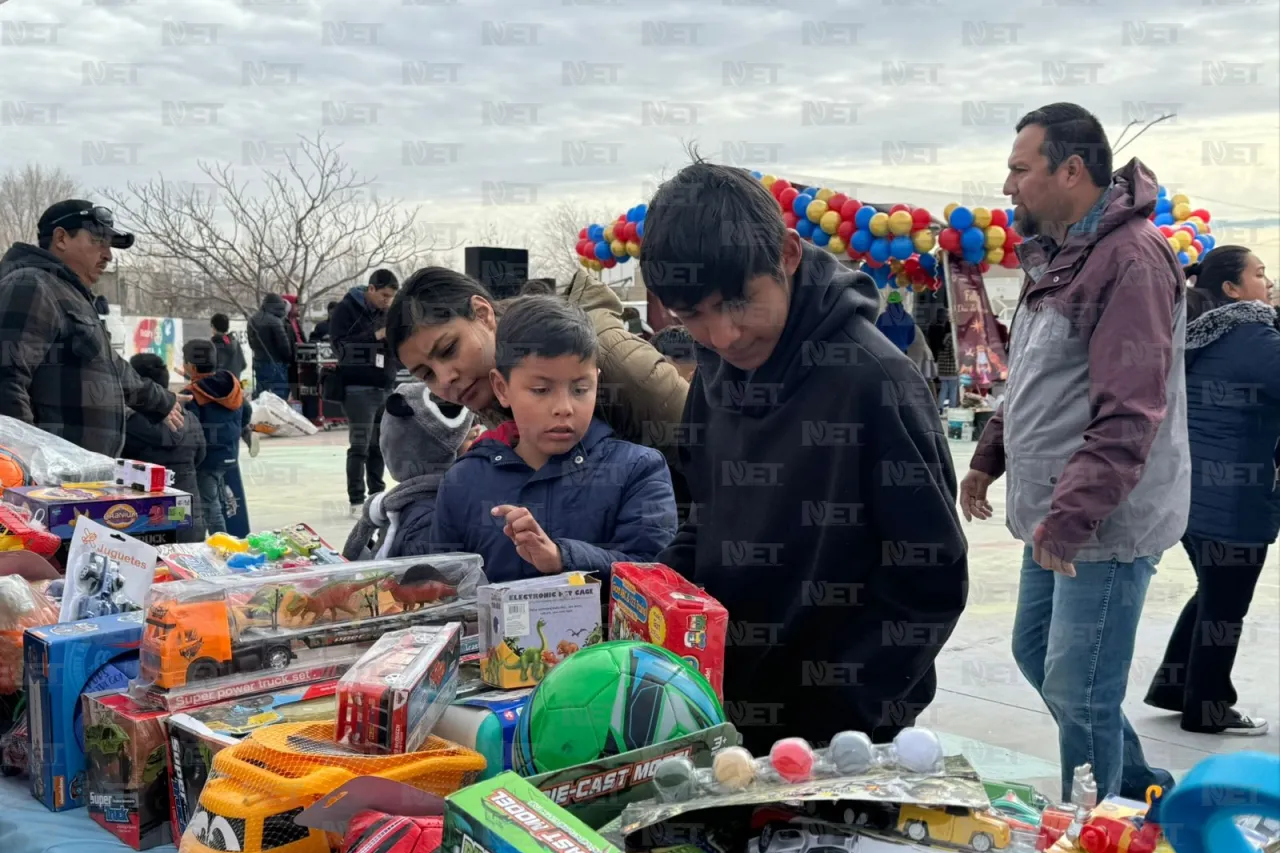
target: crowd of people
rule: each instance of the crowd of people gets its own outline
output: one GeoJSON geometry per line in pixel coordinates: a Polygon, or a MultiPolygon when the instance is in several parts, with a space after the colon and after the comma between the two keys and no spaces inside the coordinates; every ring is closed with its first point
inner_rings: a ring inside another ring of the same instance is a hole
{"type": "MultiPolygon", "coordinates": [[[[336,348],[339,391],[350,424],[345,486],[357,523],[344,551],[351,558],[463,550],[481,554],[494,582],[578,569],[606,576],[615,561],[661,561],[707,589],[745,630],[726,650],[724,693],[749,750],[766,752],[779,730],[818,742],[851,727],[884,742],[915,721],[936,694],[935,661],[968,603],[968,545],[961,519],[990,519],[992,483],[1007,480],[1007,527],[1024,545],[1011,651],[1058,724],[1064,798],[1076,765],[1092,764],[1099,792],[1142,799],[1149,785],[1173,783],[1168,771],[1150,766],[1122,708],[1147,588],[1164,553],[1181,541],[1199,579],[1145,701],[1179,715],[1184,730],[1255,735],[1268,727],[1237,709],[1230,675],[1239,635],[1268,548],[1280,530],[1280,329],[1262,262],[1245,247],[1219,246],[1185,273],[1150,219],[1158,191],[1154,174],[1136,158],[1115,170],[1104,129],[1077,104],[1053,104],[1027,114],[1016,127],[1004,190],[1014,204],[1026,285],[1011,329],[1008,386],[959,484],[933,388],[903,345],[877,326],[882,304],[874,281],[787,229],[775,198],[746,171],[696,159],[659,188],[649,203],[640,269],[647,289],[679,323],[654,334],[586,270],[556,291],[534,282],[515,299],[496,300],[481,283],[445,267],[422,268],[402,282],[381,269],[330,307],[321,331],[336,348]],[[726,216],[752,241],[721,240],[726,216]],[[417,380],[393,389],[400,364],[417,380]]],[[[8,357],[0,384],[0,411],[110,455],[160,453],[200,497],[208,531],[218,529],[219,476],[236,457],[249,406],[237,379],[245,364],[224,316],[182,350],[188,384],[175,396],[159,359],[116,357],[93,310],[92,285],[116,249],[133,244],[102,208],[77,200],[56,205],[41,219],[37,245],[16,244],[0,263],[0,325],[8,357]]],[[[290,300],[269,294],[248,323],[255,387],[286,397],[302,329],[290,300]]],[[[944,404],[960,394],[954,349],[934,356],[944,404]]]]}

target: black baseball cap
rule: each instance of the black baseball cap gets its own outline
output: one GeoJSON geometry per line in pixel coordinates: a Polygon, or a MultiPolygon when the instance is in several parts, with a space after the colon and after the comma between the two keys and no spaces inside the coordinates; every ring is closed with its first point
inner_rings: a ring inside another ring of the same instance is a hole
{"type": "Polygon", "coordinates": [[[41,216],[38,223],[38,236],[42,238],[52,236],[54,230],[59,227],[69,231],[75,229],[86,229],[99,236],[109,238],[111,247],[118,249],[130,249],[136,240],[132,233],[123,232],[116,229],[112,212],[108,208],[94,204],[88,200],[72,199],[58,202],[48,208],[41,216]]]}

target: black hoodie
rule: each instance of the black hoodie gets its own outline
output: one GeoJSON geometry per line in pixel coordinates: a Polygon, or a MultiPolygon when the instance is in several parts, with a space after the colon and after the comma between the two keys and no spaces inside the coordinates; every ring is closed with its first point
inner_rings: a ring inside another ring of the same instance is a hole
{"type": "Polygon", "coordinates": [[[891,738],[933,700],[936,682],[933,662],[966,605],[967,546],[956,510],[956,479],[931,392],[917,368],[874,325],[879,301],[870,277],[842,268],[828,252],[805,245],[784,331],[769,361],[749,375],[702,347],[684,415],[689,442],[679,450],[697,513],[659,558],[703,587],[727,607],[730,622],[724,685],[725,708],[753,753],[760,754],[785,733],[824,742],[841,729],[863,730],[880,742],[891,738]]]}
{"type": "Polygon", "coordinates": [[[329,334],[339,361],[338,372],[344,387],[357,386],[375,387],[388,390],[392,387],[397,367],[395,360],[389,357],[385,340],[377,336],[377,332],[385,327],[386,313],[375,308],[366,299],[366,287],[352,287],[330,314],[329,334]]]}
{"type": "Polygon", "coordinates": [[[289,308],[285,300],[278,294],[270,293],[264,296],[260,310],[250,317],[247,324],[247,337],[255,360],[286,365],[293,363],[294,356],[293,337],[287,323],[289,308]]]}

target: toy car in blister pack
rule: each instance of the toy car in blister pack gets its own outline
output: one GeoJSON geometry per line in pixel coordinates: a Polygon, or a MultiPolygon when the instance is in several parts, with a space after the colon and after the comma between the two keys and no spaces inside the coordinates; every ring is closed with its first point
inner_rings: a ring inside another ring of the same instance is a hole
{"type": "Polygon", "coordinates": [[[415,751],[425,740],[455,696],[458,682],[459,648],[462,630],[459,622],[438,626],[418,626],[384,635],[339,681],[336,738],[342,743],[375,753],[398,753],[415,751]]]}

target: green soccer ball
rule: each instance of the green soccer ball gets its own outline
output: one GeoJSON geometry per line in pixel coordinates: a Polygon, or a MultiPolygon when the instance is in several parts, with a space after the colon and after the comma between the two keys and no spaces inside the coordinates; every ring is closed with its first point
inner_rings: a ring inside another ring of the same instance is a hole
{"type": "Polygon", "coordinates": [[[576,652],[548,672],[532,693],[519,721],[513,743],[513,769],[525,777],[579,765],[678,738],[725,722],[723,708],[709,682],[678,656],[664,648],[636,641],[616,641],[591,645],[576,652]]]}

